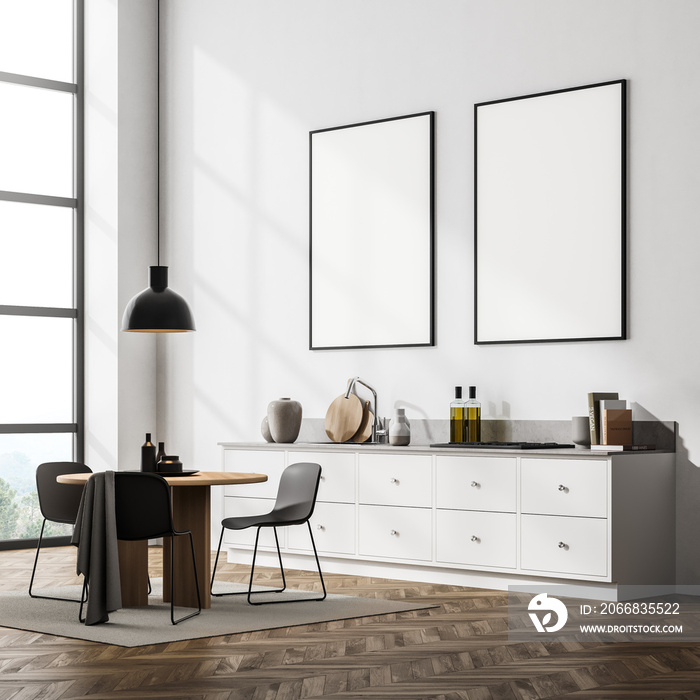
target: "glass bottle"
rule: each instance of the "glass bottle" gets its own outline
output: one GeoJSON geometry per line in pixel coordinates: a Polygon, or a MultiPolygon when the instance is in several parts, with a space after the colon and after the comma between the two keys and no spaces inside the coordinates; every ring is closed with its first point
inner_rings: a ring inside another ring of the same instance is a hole
{"type": "Polygon", "coordinates": [[[469,386],[469,398],[465,403],[465,442],[481,442],[481,404],[476,398],[476,386],[469,386]]]}
{"type": "Polygon", "coordinates": [[[148,472],[154,472],[156,469],[156,450],[155,446],[151,441],[151,433],[146,433],[146,441],[141,450],[141,471],[148,472]]]}
{"type": "Polygon", "coordinates": [[[462,398],[462,386],[455,386],[455,398],[450,404],[450,443],[461,443],[465,442],[465,404],[462,398]]]}

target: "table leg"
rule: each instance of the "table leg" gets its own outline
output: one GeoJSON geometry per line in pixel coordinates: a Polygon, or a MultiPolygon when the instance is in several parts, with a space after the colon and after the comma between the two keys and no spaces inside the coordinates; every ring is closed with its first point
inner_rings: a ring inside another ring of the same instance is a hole
{"type": "MultiPolygon", "coordinates": [[[[211,574],[210,509],[210,487],[201,485],[197,486],[178,486],[171,488],[174,526],[178,530],[190,530],[193,536],[197,571],[202,608],[210,608],[211,601],[209,583],[211,574]]],[[[192,569],[192,558],[189,537],[186,535],[175,537],[174,570],[175,598],[174,602],[176,606],[197,607],[197,598],[192,569]]],[[[169,602],[171,598],[171,587],[170,538],[163,538],[163,600],[169,602]]]]}
{"type": "Polygon", "coordinates": [[[118,546],[122,603],[122,607],[148,606],[148,544],[147,540],[137,541],[118,540],[118,546]]]}

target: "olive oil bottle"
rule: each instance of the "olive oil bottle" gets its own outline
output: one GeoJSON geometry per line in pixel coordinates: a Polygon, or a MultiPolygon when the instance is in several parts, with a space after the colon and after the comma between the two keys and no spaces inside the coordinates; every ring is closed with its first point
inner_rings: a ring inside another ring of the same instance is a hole
{"type": "Polygon", "coordinates": [[[450,404],[450,443],[461,443],[465,442],[465,403],[462,398],[462,386],[455,386],[455,398],[450,404]]]}
{"type": "Polygon", "coordinates": [[[465,402],[464,417],[465,415],[464,442],[481,442],[481,404],[476,398],[476,386],[469,386],[469,399],[465,402]]]}

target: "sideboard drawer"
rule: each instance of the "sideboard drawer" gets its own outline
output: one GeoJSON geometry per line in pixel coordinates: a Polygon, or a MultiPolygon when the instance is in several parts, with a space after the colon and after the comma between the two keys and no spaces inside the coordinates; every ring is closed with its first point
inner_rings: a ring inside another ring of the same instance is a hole
{"type": "Polygon", "coordinates": [[[523,513],[582,516],[607,518],[608,508],[608,480],[607,463],[603,461],[593,461],[554,459],[523,459],[521,463],[521,509],[523,513]]]}
{"type": "Polygon", "coordinates": [[[560,574],[574,574],[596,576],[608,576],[608,539],[606,519],[571,517],[523,515],[521,521],[521,569],[560,574]]]}
{"type": "Polygon", "coordinates": [[[362,454],[359,457],[359,502],[363,504],[392,505],[412,506],[430,508],[432,504],[431,456],[386,455],[362,454]]]}
{"type": "Polygon", "coordinates": [[[322,471],[317,500],[322,501],[342,503],[354,503],[356,498],[355,455],[351,453],[309,452],[297,452],[288,454],[289,463],[304,462],[318,463],[322,466],[322,471]]]}
{"type": "Polygon", "coordinates": [[[515,568],[517,564],[517,538],[516,513],[475,512],[456,510],[437,510],[437,561],[477,566],[508,568],[515,568]]]}
{"type": "MultiPolygon", "coordinates": [[[[346,554],[351,555],[355,553],[355,505],[342,503],[317,503],[310,522],[317,550],[320,554],[324,553],[335,554],[346,554]]],[[[307,526],[301,525],[287,528],[287,541],[289,549],[307,552],[313,552],[307,526]]]]}
{"type": "Polygon", "coordinates": [[[249,498],[276,498],[280,477],[285,467],[285,451],[257,451],[253,450],[247,451],[224,450],[224,469],[228,472],[259,473],[266,474],[269,479],[265,482],[254,484],[228,485],[224,487],[224,496],[239,496],[249,498]]]}
{"type": "Polygon", "coordinates": [[[462,457],[452,457],[439,455],[437,459],[436,486],[436,508],[511,512],[516,513],[517,489],[517,462],[516,458],[462,457]]]}
{"type": "MultiPolygon", "coordinates": [[[[224,518],[230,517],[256,515],[269,513],[274,506],[274,499],[261,499],[230,497],[224,497],[224,518]]],[[[254,546],[257,528],[253,527],[243,530],[233,530],[225,529],[223,542],[228,545],[241,545],[254,546]]],[[[259,546],[265,548],[275,548],[274,534],[271,528],[262,528],[260,532],[259,546]]],[[[285,528],[277,528],[280,547],[284,547],[285,539],[285,528]]]]}
{"type": "Polygon", "coordinates": [[[432,560],[432,533],[431,528],[432,510],[426,509],[363,505],[359,507],[359,555],[387,558],[391,559],[432,560]]]}

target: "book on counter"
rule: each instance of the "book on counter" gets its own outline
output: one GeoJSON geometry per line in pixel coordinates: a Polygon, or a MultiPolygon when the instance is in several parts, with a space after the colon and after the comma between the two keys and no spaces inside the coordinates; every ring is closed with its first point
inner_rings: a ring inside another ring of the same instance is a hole
{"type": "Polygon", "coordinates": [[[601,426],[600,443],[606,445],[610,444],[615,445],[625,445],[632,444],[633,440],[632,431],[632,410],[627,408],[626,400],[600,400],[600,406],[601,426]]]}
{"type": "Polygon", "coordinates": [[[593,451],[599,451],[604,452],[608,451],[612,452],[623,451],[648,451],[657,449],[655,445],[647,444],[634,444],[618,445],[610,444],[606,445],[602,444],[592,444],[589,448],[593,451]]]}
{"type": "Polygon", "coordinates": [[[601,443],[601,425],[600,402],[603,400],[618,400],[619,396],[617,392],[590,392],[588,395],[589,421],[591,445],[596,445],[601,443]]]}

